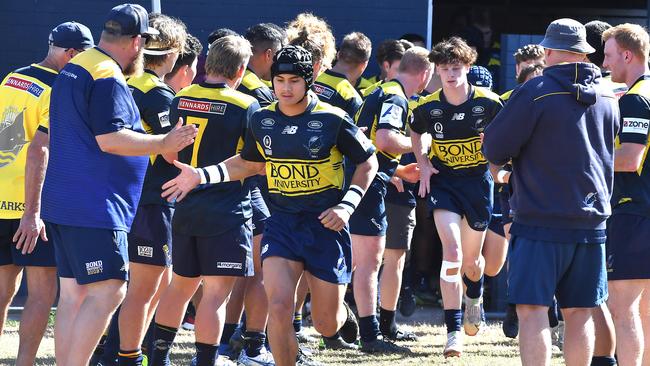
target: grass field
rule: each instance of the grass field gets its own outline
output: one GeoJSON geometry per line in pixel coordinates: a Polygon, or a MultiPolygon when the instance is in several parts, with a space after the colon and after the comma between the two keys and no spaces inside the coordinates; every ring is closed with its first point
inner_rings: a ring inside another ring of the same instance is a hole
{"type": "MultiPolygon", "coordinates": [[[[458,359],[445,360],[441,355],[446,338],[440,309],[420,308],[412,318],[398,318],[399,322],[415,332],[420,338],[419,342],[402,343],[412,350],[411,354],[401,355],[371,356],[351,351],[316,351],[315,358],[328,365],[374,365],[382,366],[409,365],[484,365],[495,366],[520,364],[517,340],[512,340],[503,336],[499,323],[491,323],[477,337],[465,337],[465,351],[462,358],[458,359]]],[[[0,365],[13,365],[18,345],[18,322],[10,319],[0,340],[0,365]]],[[[176,337],[177,341],[172,354],[172,364],[184,366],[188,365],[194,351],[193,332],[183,331],[176,337]]],[[[55,365],[52,328],[50,325],[40,348],[36,365],[55,365]]],[[[562,365],[562,360],[560,350],[554,348],[552,365],[562,365]]],[[[316,349],[318,345],[314,344],[311,348],[316,349]]],[[[307,329],[313,333],[312,328],[307,329]]]]}

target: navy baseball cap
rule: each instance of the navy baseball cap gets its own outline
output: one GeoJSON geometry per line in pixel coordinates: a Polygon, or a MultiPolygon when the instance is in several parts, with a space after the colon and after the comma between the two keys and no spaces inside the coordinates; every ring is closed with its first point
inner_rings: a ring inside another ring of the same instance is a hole
{"type": "Polygon", "coordinates": [[[69,48],[80,50],[86,49],[94,46],[94,41],[91,31],[84,25],[73,21],[63,23],[55,27],[51,32],[49,36],[49,44],[58,47],[66,49],[71,49],[69,48]]]}
{"type": "Polygon", "coordinates": [[[112,34],[126,36],[146,35],[144,36],[158,35],[159,33],[156,29],[149,27],[149,20],[147,11],[141,6],[137,4],[123,4],[112,8],[108,15],[104,25],[104,30],[112,34]]]}

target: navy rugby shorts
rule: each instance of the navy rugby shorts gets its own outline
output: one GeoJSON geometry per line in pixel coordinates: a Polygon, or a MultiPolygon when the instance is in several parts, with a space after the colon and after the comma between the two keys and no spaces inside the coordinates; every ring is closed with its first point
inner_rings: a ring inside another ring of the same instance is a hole
{"type": "Polygon", "coordinates": [[[456,213],[465,218],[471,228],[477,231],[485,231],[491,219],[493,202],[493,181],[489,171],[485,174],[481,176],[463,177],[442,177],[433,175],[431,179],[431,189],[429,197],[429,209],[434,210],[441,209],[456,213]]]}
{"type": "Polygon", "coordinates": [[[385,236],[388,225],[385,203],[385,198],[387,191],[386,184],[381,179],[376,177],[372,182],[358,206],[350,218],[349,223],[350,229],[350,233],[355,235],[374,236],[385,236]]]}
{"type": "Polygon", "coordinates": [[[239,277],[252,276],[254,270],[252,252],[252,231],[250,222],[245,223],[218,235],[203,237],[173,233],[174,248],[172,252],[173,266],[173,271],[178,275],[185,277],[214,276],[235,276],[239,277]]]}
{"type": "Polygon", "coordinates": [[[267,221],[261,244],[262,250],[262,260],[272,257],[279,257],[304,264],[304,269],[314,276],[324,281],[336,284],[345,284],[350,282],[352,271],[352,257],[350,235],[347,227],[339,232],[333,231],[324,227],[318,218],[318,214],[310,213],[291,214],[275,211],[267,221]]]}
{"type": "Polygon", "coordinates": [[[139,206],[128,237],[129,245],[129,258],[130,262],[169,267],[172,263],[172,228],[171,224],[174,208],[161,205],[150,204],[139,206]]]}
{"type": "Polygon", "coordinates": [[[606,244],[608,280],[650,279],[650,218],[640,215],[616,213],[610,217],[607,227],[607,242],[606,244]]]}
{"type": "Polygon", "coordinates": [[[128,280],[128,240],[126,231],[106,229],[71,226],[47,223],[49,230],[49,238],[55,247],[57,270],[58,275],[63,278],[73,278],[81,285],[93,283],[110,279],[128,280]]]}
{"type": "Polygon", "coordinates": [[[524,237],[513,235],[510,242],[508,277],[508,303],[550,306],[555,294],[560,308],[589,308],[598,306],[607,299],[608,292],[605,265],[605,243],[573,243],[533,240],[524,237]]]}
{"type": "Polygon", "coordinates": [[[17,251],[13,238],[20,224],[20,219],[0,219],[0,266],[12,264],[17,266],[56,267],[55,250],[49,235],[49,230],[45,230],[49,241],[45,242],[38,238],[36,245],[32,253],[22,255],[22,249],[17,251]]]}

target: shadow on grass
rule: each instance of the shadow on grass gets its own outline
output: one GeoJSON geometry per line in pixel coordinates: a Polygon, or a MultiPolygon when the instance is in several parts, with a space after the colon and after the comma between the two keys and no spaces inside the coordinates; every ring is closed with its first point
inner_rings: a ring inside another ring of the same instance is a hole
{"type": "MultiPolygon", "coordinates": [[[[11,365],[15,364],[15,358],[0,358],[0,365],[11,365]]],[[[43,362],[50,362],[46,364],[48,365],[54,365],[55,363],[54,359],[53,358],[51,359],[42,359],[43,362]]]]}
{"type": "Polygon", "coordinates": [[[379,354],[377,355],[358,352],[325,351],[316,353],[315,358],[326,362],[351,364],[356,363],[364,364],[373,363],[373,361],[382,363],[389,362],[397,362],[410,359],[429,358],[436,355],[435,350],[427,351],[416,351],[412,350],[412,352],[396,354],[379,354]]]}
{"type": "MultiPolygon", "coordinates": [[[[37,366],[55,366],[56,364],[55,358],[53,356],[49,357],[42,357],[38,356],[36,360],[34,365],[37,366]]],[[[0,358],[0,365],[15,365],[17,359],[13,358],[0,358]]]]}

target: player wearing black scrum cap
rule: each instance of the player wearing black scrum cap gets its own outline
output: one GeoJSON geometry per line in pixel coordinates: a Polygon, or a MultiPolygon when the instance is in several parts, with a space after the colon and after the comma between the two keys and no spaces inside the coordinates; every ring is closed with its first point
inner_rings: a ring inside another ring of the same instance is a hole
{"type": "Polygon", "coordinates": [[[269,304],[269,337],[276,365],[310,364],[300,355],[291,320],[297,283],[303,273],[308,279],[312,296],[312,316],[316,330],[325,336],[327,342],[347,348],[355,348],[344,341],[357,339],[357,327],[351,312],[343,304],[345,285],[350,281],[352,268],[350,239],[347,222],[376,173],[377,161],[374,155],[375,148],[343,111],[322,102],[307,93],[313,81],[313,67],[310,53],[298,46],[287,46],[276,54],[272,68],[272,82],[278,101],[256,112],[251,118],[242,153],[217,164],[203,168],[196,168],[183,164],[176,164],[182,170],[179,176],[165,184],[165,197],[180,200],[197,185],[243,179],[266,168],[269,191],[269,204],[274,213],[267,222],[262,244],[263,271],[269,304]],[[344,192],[343,156],[357,165],[349,190],[344,192]]]}

